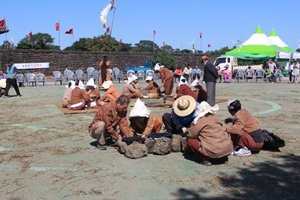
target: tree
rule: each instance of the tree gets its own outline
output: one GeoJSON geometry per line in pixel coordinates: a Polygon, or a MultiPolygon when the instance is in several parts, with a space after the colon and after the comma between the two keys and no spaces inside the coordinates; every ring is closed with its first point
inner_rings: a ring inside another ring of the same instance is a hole
{"type": "Polygon", "coordinates": [[[158,45],[152,41],[148,40],[141,40],[140,42],[135,44],[135,47],[132,48],[132,51],[137,52],[154,52],[154,51],[158,52],[160,49],[158,45]]]}
{"type": "Polygon", "coordinates": [[[174,48],[173,50],[172,46],[168,45],[166,45],[162,47],[161,50],[166,52],[170,54],[173,53],[174,53],[174,48]]]}
{"type": "Polygon", "coordinates": [[[26,36],[18,43],[17,48],[18,49],[59,49],[59,46],[55,45],[53,45],[54,38],[50,37],[52,36],[46,33],[36,33],[38,34],[33,34],[30,38],[28,35],[26,36]]]}
{"type": "Polygon", "coordinates": [[[168,68],[168,69],[173,70],[176,68],[176,64],[174,58],[169,54],[165,52],[159,52],[161,53],[156,53],[153,58],[153,62],[156,63],[160,63],[164,65],[168,68]]]}
{"type": "Polygon", "coordinates": [[[5,40],[0,48],[3,49],[14,49],[15,47],[13,43],[14,42],[10,42],[7,40],[5,40]]]}

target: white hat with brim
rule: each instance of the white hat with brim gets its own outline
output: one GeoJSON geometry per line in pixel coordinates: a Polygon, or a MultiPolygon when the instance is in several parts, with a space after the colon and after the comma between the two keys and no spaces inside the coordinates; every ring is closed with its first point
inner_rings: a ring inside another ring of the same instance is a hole
{"type": "Polygon", "coordinates": [[[179,84],[177,85],[180,86],[184,84],[187,84],[187,82],[185,78],[183,76],[180,80],[179,84]]]}
{"type": "MultiPolygon", "coordinates": [[[[75,87],[75,81],[71,80],[70,82],[69,80],[69,84],[71,81],[71,87],[70,88],[74,89],[75,87]]],[[[66,85],[66,88],[70,87],[69,86],[69,85],[70,84],[66,85]]]]}
{"type": "Polygon", "coordinates": [[[232,103],[238,100],[239,99],[232,99],[233,100],[229,100],[227,103],[227,107],[229,107],[231,103],[232,103]]]}
{"type": "Polygon", "coordinates": [[[177,116],[183,117],[186,116],[190,115],[195,110],[196,106],[196,101],[192,96],[188,95],[184,95],[175,100],[173,106],[173,110],[177,116]]]}
{"type": "Polygon", "coordinates": [[[95,88],[96,86],[94,82],[94,78],[90,78],[86,84],[86,86],[91,86],[95,88]]]}
{"type": "Polygon", "coordinates": [[[113,84],[113,82],[109,80],[110,81],[105,81],[102,85],[103,88],[105,89],[109,89],[113,84]]]}
{"type": "Polygon", "coordinates": [[[191,84],[192,87],[199,86],[200,84],[198,80],[199,79],[195,79],[191,84]]]}
{"type": "Polygon", "coordinates": [[[145,106],[144,102],[143,102],[138,98],[134,105],[134,106],[131,111],[129,115],[130,119],[132,117],[146,117],[148,118],[150,114],[150,110],[145,106]]]}
{"type": "Polygon", "coordinates": [[[134,81],[138,79],[138,77],[134,75],[133,74],[131,78],[134,80],[132,81],[134,81]]]}
{"type": "Polygon", "coordinates": [[[214,114],[219,110],[219,106],[217,104],[213,106],[210,106],[206,101],[202,101],[197,107],[195,112],[195,116],[196,116],[194,120],[194,124],[196,124],[198,120],[199,119],[209,113],[214,114]]]}
{"type": "Polygon", "coordinates": [[[157,71],[159,71],[160,67],[161,67],[159,63],[156,63],[155,67],[154,65],[154,70],[157,71]]]}
{"type": "Polygon", "coordinates": [[[125,83],[129,84],[133,81],[132,77],[128,77],[128,80],[124,82],[127,82],[125,83]]]}
{"type": "Polygon", "coordinates": [[[149,76],[147,76],[145,80],[146,81],[152,81],[153,79],[153,77],[149,76]]]}

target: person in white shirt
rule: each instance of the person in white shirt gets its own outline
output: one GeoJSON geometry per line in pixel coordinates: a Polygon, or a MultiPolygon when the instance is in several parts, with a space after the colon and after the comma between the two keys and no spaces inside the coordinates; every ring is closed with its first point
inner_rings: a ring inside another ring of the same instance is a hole
{"type": "Polygon", "coordinates": [[[190,77],[192,73],[192,69],[190,65],[191,64],[186,64],[188,65],[184,68],[183,72],[183,76],[187,81],[188,82],[190,77]]]}

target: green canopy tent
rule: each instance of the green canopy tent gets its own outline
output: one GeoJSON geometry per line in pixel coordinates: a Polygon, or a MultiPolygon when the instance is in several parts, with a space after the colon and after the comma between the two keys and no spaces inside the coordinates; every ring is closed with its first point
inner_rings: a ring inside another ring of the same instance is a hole
{"type": "Polygon", "coordinates": [[[277,52],[285,52],[285,50],[275,44],[263,33],[263,32],[259,25],[256,30],[252,36],[239,47],[236,48],[226,53],[227,56],[246,57],[260,59],[264,59],[267,57],[275,57],[277,52]]]}
{"type": "Polygon", "coordinates": [[[282,52],[289,53],[296,53],[296,51],[290,47],[285,43],[284,43],[281,39],[277,34],[274,29],[273,29],[268,37],[272,42],[274,44],[281,48],[284,51],[282,52]]]}

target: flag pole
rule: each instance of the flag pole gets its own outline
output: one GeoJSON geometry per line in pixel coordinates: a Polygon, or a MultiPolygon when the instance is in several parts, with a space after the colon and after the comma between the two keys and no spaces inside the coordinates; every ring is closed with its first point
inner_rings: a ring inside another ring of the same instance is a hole
{"type": "Polygon", "coordinates": [[[60,48],[60,27],[59,29],[59,50],[60,48]]]}
{"type": "Polygon", "coordinates": [[[111,29],[109,35],[110,33],[110,37],[112,34],[113,26],[115,14],[116,8],[114,8],[113,19],[112,20],[111,29]]]}

